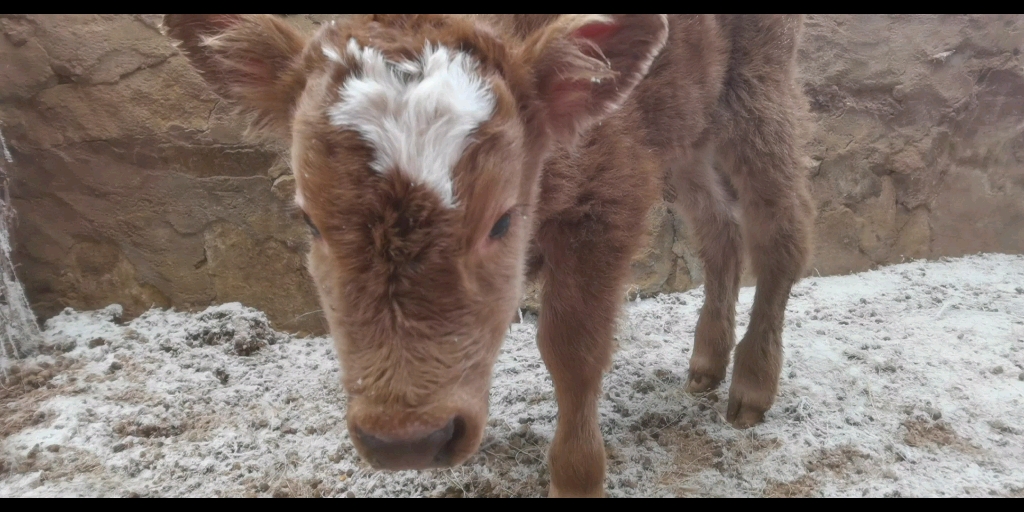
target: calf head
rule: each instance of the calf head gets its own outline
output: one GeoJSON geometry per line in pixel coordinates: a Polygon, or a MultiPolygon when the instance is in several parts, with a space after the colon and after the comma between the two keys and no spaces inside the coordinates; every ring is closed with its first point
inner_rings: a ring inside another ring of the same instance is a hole
{"type": "Polygon", "coordinates": [[[347,422],[355,447],[375,468],[416,469],[460,464],[477,450],[486,422],[491,372],[502,341],[520,300],[528,242],[534,228],[540,169],[555,145],[571,145],[589,126],[615,111],[645,74],[668,35],[664,16],[555,16],[529,31],[522,24],[488,25],[473,17],[421,15],[354,16],[324,25],[308,39],[279,18],[268,15],[166,15],[164,28],[219,96],[252,115],[252,131],[290,143],[297,203],[313,233],[308,262],[339,356],[348,403],[347,422]]]}

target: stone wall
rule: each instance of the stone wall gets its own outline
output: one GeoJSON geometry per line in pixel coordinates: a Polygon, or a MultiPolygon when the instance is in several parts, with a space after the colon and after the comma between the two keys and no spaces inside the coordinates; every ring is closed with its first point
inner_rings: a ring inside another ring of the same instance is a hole
{"type": "MultiPolygon", "coordinates": [[[[20,216],[15,232],[17,269],[37,313],[46,318],[67,306],[90,309],[120,302],[131,317],[150,307],[200,308],[212,303],[236,301],[265,310],[279,329],[320,333],[323,325],[315,295],[304,268],[305,227],[291,209],[292,179],[280,148],[242,142],[240,124],[209,91],[158,29],[158,15],[0,15],[0,121],[14,160],[13,203],[20,216]]],[[[816,253],[812,272],[823,275],[857,271],[910,258],[953,256],[982,251],[1024,253],[1024,58],[1024,16],[809,15],[801,58],[804,86],[818,123],[808,163],[818,208],[816,253]]],[[[660,205],[652,211],[651,245],[637,259],[634,293],[684,290],[700,284],[700,267],[687,240],[685,225],[660,205]]],[[[310,32],[322,16],[291,15],[289,19],[310,32]]]]}

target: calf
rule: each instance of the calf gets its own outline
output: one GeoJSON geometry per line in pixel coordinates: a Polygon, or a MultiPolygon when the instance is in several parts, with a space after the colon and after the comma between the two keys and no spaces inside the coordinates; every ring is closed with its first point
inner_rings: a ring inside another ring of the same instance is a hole
{"type": "Polygon", "coordinates": [[[630,275],[630,261],[645,231],[644,218],[660,192],[689,220],[704,267],[706,300],[698,319],[686,390],[696,393],[712,390],[723,380],[734,344],[735,306],[745,251],[758,280],[750,324],[737,349],[726,418],[740,429],[759,423],[775,399],[782,361],[783,314],[792,286],[801,276],[809,256],[812,208],[800,150],[804,105],[795,77],[795,58],[803,18],[797,16],[627,15],[355,15],[323,25],[310,39],[271,15],[166,15],[165,30],[218,95],[253,115],[252,130],[289,142],[299,205],[313,234],[308,264],[336,345],[348,398],[347,425],[357,451],[376,468],[415,469],[459,465],[477,450],[486,424],[491,371],[527,278],[544,278],[537,344],[554,381],[559,417],[550,451],[551,497],[604,495],[605,455],[597,417],[602,375],[611,362],[616,319],[630,275]]]}

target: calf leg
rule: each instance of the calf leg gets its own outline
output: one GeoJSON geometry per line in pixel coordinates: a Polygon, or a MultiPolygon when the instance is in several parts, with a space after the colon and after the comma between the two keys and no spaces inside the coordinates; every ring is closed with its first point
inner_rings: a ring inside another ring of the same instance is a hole
{"type": "Polygon", "coordinates": [[[799,164],[795,138],[796,122],[795,110],[786,102],[785,93],[780,92],[773,98],[763,98],[747,109],[746,115],[737,117],[744,121],[734,128],[734,137],[723,146],[722,155],[730,155],[728,170],[737,189],[742,208],[743,234],[757,281],[749,327],[736,349],[733,375],[726,418],[737,428],[746,428],[760,422],[775,401],[782,364],[782,337],[784,314],[792,286],[801,276],[811,254],[810,241],[813,211],[806,174],[799,164]]]}
{"type": "Polygon", "coordinates": [[[548,222],[538,233],[545,255],[542,307],[538,327],[538,343],[541,355],[552,377],[558,408],[557,426],[549,454],[551,478],[550,497],[604,496],[605,450],[598,422],[598,402],[603,374],[610,365],[614,347],[613,335],[628,273],[630,252],[627,247],[615,247],[614,241],[609,242],[604,227],[590,221],[571,223],[548,222]]]}
{"type": "Polygon", "coordinates": [[[716,388],[724,378],[735,341],[735,310],[742,267],[742,252],[740,228],[733,214],[732,204],[712,166],[712,151],[708,148],[702,148],[670,170],[668,181],[672,204],[687,220],[704,268],[705,301],[696,325],[693,354],[690,359],[687,391],[693,393],[705,392],[716,388]]]}

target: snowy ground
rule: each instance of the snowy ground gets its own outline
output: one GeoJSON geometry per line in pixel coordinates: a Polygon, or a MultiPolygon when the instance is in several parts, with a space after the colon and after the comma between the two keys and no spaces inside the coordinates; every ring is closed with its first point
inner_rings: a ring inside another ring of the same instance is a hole
{"type": "MultiPolygon", "coordinates": [[[[939,262],[913,262],[857,275],[805,279],[795,288],[786,319],[786,360],[779,399],[762,425],[747,431],[734,430],[723,421],[727,387],[702,398],[682,393],[702,289],[631,303],[619,335],[620,352],[606,381],[601,420],[609,452],[608,489],[615,496],[1024,496],[1024,256],[986,255],[939,262]]],[[[361,463],[351,447],[343,422],[344,405],[331,343],[326,339],[293,339],[270,330],[262,313],[235,304],[211,308],[200,314],[153,311],[123,326],[115,322],[117,307],[90,313],[66,312],[46,324],[53,347],[47,353],[21,362],[0,385],[0,496],[541,496],[547,491],[544,458],[556,417],[550,381],[534,346],[534,320],[513,326],[496,369],[490,426],[482,453],[460,468],[427,472],[377,473],[361,463]]],[[[742,323],[750,310],[753,289],[742,290],[739,308],[742,323]]]]}

